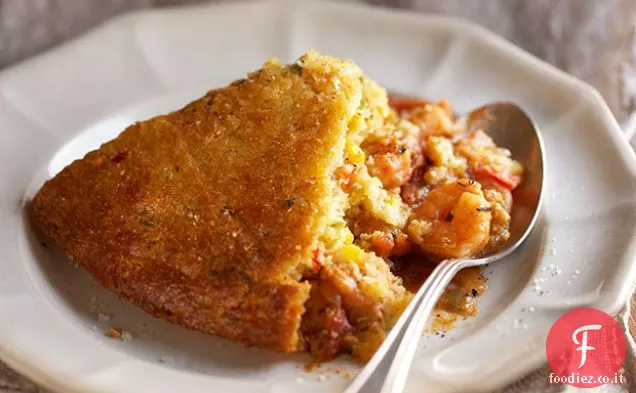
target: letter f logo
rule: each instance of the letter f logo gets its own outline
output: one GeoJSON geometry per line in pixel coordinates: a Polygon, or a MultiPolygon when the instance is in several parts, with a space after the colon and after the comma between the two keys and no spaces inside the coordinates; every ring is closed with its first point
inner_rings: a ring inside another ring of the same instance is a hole
{"type": "Polygon", "coordinates": [[[572,339],[575,344],[580,345],[576,350],[581,352],[581,362],[578,367],[579,369],[585,364],[586,360],[586,354],[588,350],[595,350],[595,348],[587,345],[588,339],[588,330],[600,330],[603,326],[599,324],[594,325],[588,325],[582,326],[573,332],[572,339]],[[577,335],[582,332],[582,337],[581,342],[577,339],[577,335]]]}

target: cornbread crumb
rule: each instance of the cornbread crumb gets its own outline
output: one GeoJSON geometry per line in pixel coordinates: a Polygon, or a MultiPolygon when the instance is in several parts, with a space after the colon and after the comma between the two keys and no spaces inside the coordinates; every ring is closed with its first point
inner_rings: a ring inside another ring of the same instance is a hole
{"type": "Polygon", "coordinates": [[[353,373],[349,370],[343,367],[336,367],[334,370],[335,373],[342,376],[347,379],[352,379],[353,377],[353,373]]]}
{"type": "Polygon", "coordinates": [[[92,296],[89,301],[89,305],[88,308],[90,313],[94,313],[96,311],[97,305],[97,303],[96,305],[97,300],[95,296],[92,296]]]}
{"type": "Polygon", "coordinates": [[[116,339],[120,339],[125,342],[131,341],[133,337],[131,333],[123,330],[124,329],[118,328],[110,328],[106,334],[108,337],[116,339]]]}
{"type": "Polygon", "coordinates": [[[121,338],[122,334],[122,330],[118,328],[110,328],[105,335],[111,338],[117,338],[115,339],[121,338]]]}
{"type": "Polygon", "coordinates": [[[414,220],[409,224],[408,229],[408,231],[417,237],[420,237],[428,233],[432,228],[432,223],[428,221],[420,220],[414,220]]]}
{"type": "Polygon", "coordinates": [[[129,332],[125,331],[122,331],[121,337],[122,341],[127,342],[133,339],[133,335],[129,332]]]}
{"type": "Polygon", "coordinates": [[[98,321],[101,322],[106,322],[110,321],[111,317],[109,315],[101,313],[99,313],[98,316],[98,321]]]}

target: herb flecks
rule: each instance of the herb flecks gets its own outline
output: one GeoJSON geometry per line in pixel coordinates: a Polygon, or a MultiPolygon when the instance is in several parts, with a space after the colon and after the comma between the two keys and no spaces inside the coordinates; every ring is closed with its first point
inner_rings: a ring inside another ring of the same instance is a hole
{"type": "Polygon", "coordinates": [[[451,222],[452,221],[454,217],[452,213],[450,212],[448,212],[444,218],[444,221],[449,222],[451,222]]]}
{"type": "Polygon", "coordinates": [[[484,207],[478,207],[476,210],[480,212],[485,212],[492,211],[492,207],[488,206],[484,207]]]}
{"type": "Polygon", "coordinates": [[[285,202],[285,206],[286,204],[287,208],[292,208],[294,206],[295,202],[296,201],[292,198],[288,199],[286,199],[285,202]]]}
{"type": "Polygon", "coordinates": [[[362,110],[368,107],[368,103],[366,99],[366,98],[363,97],[360,102],[358,109],[358,110],[362,110]]]}

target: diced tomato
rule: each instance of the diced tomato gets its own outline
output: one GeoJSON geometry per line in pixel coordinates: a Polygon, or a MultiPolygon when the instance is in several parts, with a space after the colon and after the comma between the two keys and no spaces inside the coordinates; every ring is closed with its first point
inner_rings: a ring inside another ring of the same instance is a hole
{"type": "Polygon", "coordinates": [[[335,174],[339,181],[342,189],[346,190],[350,185],[353,179],[356,168],[354,165],[346,164],[336,169],[335,174]]]}
{"type": "Polygon", "coordinates": [[[319,259],[320,253],[319,249],[317,248],[313,250],[312,255],[312,263],[315,270],[321,270],[319,269],[323,266],[322,265],[319,259]]]}
{"type": "Polygon", "coordinates": [[[409,111],[419,107],[423,107],[432,104],[428,101],[416,98],[412,98],[401,96],[390,95],[388,98],[388,102],[389,106],[399,113],[403,111],[409,111]]]}
{"type": "Polygon", "coordinates": [[[377,233],[372,235],[371,242],[371,248],[378,256],[383,257],[388,257],[392,252],[395,245],[395,241],[390,233],[382,232],[384,233],[377,233]]]}
{"type": "Polygon", "coordinates": [[[521,177],[516,175],[504,174],[496,172],[489,167],[485,166],[473,168],[473,172],[476,174],[488,176],[495,180],[503,186],[508,189],[513,190],[519,185],[521,181],[521,177]]]}

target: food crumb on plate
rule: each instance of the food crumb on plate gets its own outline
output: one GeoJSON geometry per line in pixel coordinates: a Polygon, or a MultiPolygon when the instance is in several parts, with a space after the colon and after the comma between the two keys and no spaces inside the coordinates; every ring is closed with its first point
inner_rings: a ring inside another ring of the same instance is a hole
{"type": "Polygon", "coordinates": [[[111,328],[107,331],[106,335],[111,338],[121,338],[122,334],[122,330],[117,328],[111,328]]]}
{"type": "Polygon", "coordinates": [[[343,377],[347,379],[352,379],[353,377],[353,373],[348,369],[344,367],[330,367],[325,370],[328,372],[334,373],[343,377]]]}
{"type": "Polygon", "coordinates": [[[125,331],[122,331],[121,338],[124,342],[127,342],[133,339],[133,335],[129,332],[125,331]]]}
{"type": "Polygon", "coordinates": [[[173,364],[175,359],[170,356],[164,355],[159,358],[159,362],[165,364],[173,364]]]}
{"type": "Polygon", "coordinates": [[[97,305],[97,298],[94,296],[92,296],[89,301],[89,307],[88,305],[89,311],[89,312],[93,313],[96,311],[97,305]]]}
{"type": "Polygon", "coordinates": [[[106,322],[110,321],[111,317],[108,315],[103,313],[99,313],[98,316],[98,321],[101,322],[106,322]]]}
{"type": "Polygon", "coordinates": [[[107,331],[106,336],[116,339],[120,339],[125,342],[132,340],[133,336],[130,332],[124,331],[123,329],[119,328],[111,328],[107,331]]]}
{"type": "Polygon", "coordinates": [[[313,361],[298,367],[302,367],[307,373],[312,372],[318,374],[318,380],[321,381],[331,378],[334,374],[342,377],[346,379],[353,379],[355,373],[347,368],[340,366],[334,367],[324,366],[319,363],[313,361]]]}

